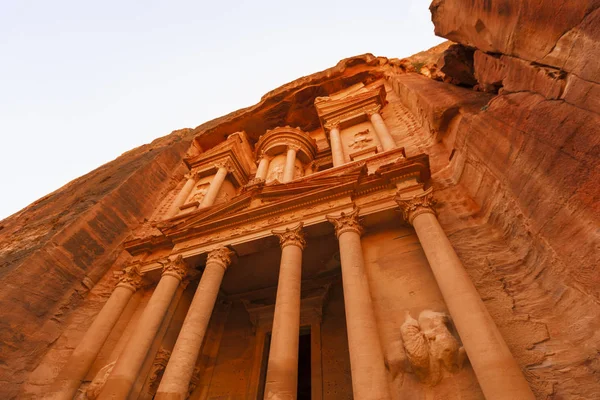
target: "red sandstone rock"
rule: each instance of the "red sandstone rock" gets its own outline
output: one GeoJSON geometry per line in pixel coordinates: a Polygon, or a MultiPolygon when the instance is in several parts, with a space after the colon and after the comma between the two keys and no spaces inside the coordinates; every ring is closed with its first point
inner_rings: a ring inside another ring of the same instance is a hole
{"type": "MultiPolygon", "coordinates": [[[[474,75],[481,93],[411,73],[411,61],[392,61],[367,55],[341,61],[336,67],[298,80],[266,94],[259,104],[199,126],[192,131],[178,132],[132,151],[38,201],[0,223],[0,278],[2,285],[0,309],[5,310],[0,327],[0,382],[1,398],[34,397],[50,385],[57,364],[63,363],[105,300],[115,280],[111,272],[120,268],[127,258],[120,247],[123,240],[152,215],[185,169],[180,162],[193,135],[202,133],[198,144],[205,151],[221,141],[229,133],[244,129],[254,141],[265,130],[282,124],[314,129],[314,116],[305,106],[320,97],[355,84],[385,78],[390,90],[383,116],[397,141],[401,137],[408,156],[424,152],[429,155],[440,221],[538,399],[568,399],[595,398],[600,393],[598,356],[600,323],[600,249],[600,196],[597,184],[600,180],[600,105],[597,3],[578,1],[565,7],[564,2],[539,1],[473,2],[454,0],[435,0],[431,7],[437,32],[461,44],[474,47],[474,75]]],[[[377,243],[383,236],[395,239],[389,249],[365,246],[375,313],[390,366],[395,372],[391,378],[394,395],[419,396],[423,388],[409,373],[396,380],[404,360],[400,354],[394,314],[412,294],[399,292],[385,283],[398,282],[406,265],[424,261],[409,228],[397,231],[368,233],[363,241],[377,243]],[[402,253],[404,262],[397,266],[397,254],[402,253]]],[[[334,285],[322,329],[322,339],[329,352],[323,359],[323,375],[331,385],[323,390],[327,399],[351,397],[346,336],[340,337],[339,327],[344,325],[342,288],[334,285]]],[[[211,348],[225,347],[224,364],[243,366],[214,372],[214,395],[245,395],[245,386],[232,386],[231,381],[246,383],[243,371],[252,364],[248,352],[253,337],[242,323],[247,311],[235,305],[219,339],[211,348]]],[[[478,388],[466,386],[475,379],[467,369],[451,380],[445,380],[433,390],[443,399],[461,393],[462,398],[482,398],[478,388]]],[[[414,289],[430,288],[429,297],[437,293],[429,271],[415,278],[414,289]]],[[[148,223],[135,234],[161,233],[148,223]]],[[[256,278],[242,270],[240,277],[249,281],[256,278]]],[[[432,51],[427,56],[436,60],[440,52],[432,51]]],[[[175,317],[180,327],[185,314],[175,317]]]]}

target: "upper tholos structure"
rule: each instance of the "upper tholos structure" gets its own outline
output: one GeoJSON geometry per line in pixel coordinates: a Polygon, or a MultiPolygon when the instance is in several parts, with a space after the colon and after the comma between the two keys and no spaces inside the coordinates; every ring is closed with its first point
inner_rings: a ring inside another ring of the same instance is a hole
{"type": "Polygon", "coordinates": [[[61,188],[0,223],[1,307],[0,398],[106,399],[486,399],[593,399],[600,393],[598,356],[600,315],[598,260],[598,140],[597,76],[581,66],[592,69],[589,25],[598,12],[573,4],[568,21],[553,21],[557,32],[571,32],[568,44],[560,35],[519,27],[537,25],[522,6],[503,10],[448,0],[431,5],[437,32],[462,44],[445,44],[403,60],[364,55],[342,60],[337,66],[290,83],[265,95],[258,104],[191,129],[180,130],[132,151],[61,188]],[[565,48],[587,48],[577,63],[565,48]],[[504,42],[507,26],[512,27],[510,44],[504,42]]]}

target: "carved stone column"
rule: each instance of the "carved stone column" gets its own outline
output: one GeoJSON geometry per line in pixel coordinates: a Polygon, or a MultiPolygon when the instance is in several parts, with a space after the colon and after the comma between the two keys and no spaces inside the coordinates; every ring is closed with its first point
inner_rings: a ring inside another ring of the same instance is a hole
{"type": "Polygon", "coordinates": [[[396,199],[404,215],[404,219],[413,225],[449,311],[462,341],[466,352],[486,399],[490,400],[535,399],[517,363],[514,359],[465,269],[437,220],[433,207],[434,202],[431,189],[419,195],[407,197],[397,195],[396,199]]]}
{"type": "Polygon", "coordinates": [[[375,317],[366,274],[360,236],[362,232],[358,219],[359,210],[357,208],[348,214],[342,212],[340,216],[327,216],[328,220],[334,224],[339,243],[347,329],[351,368],[353,395],[355,400],[375,400],[390,399],[390,395],[383,353],[377,329],[375,317]]]}
{"type": "Polygon", "coordinates": [[[206,266],[171,355],[156,395],[155,399],[174,400],[184,400],[187,396],[190,383],[207,328],[221,284],[225,271],[231,262],[232,251],[223,247],[211,251],[208,255],[206,266]]]}
{"type": "Polygon", "coordinates": [[[306,244],[302,230],[302,222],[296,228],[272,232],[279,237],[282,251],[278,284],[275,307],[271,342],[266,379],[265,394],[265,400],[270,399],[292,400],[296,399],[297,391],[299,331],[300,324],[301,278],[302,252],[306,244]]]}
{"type": "Polygon", "coordinates": [[[82,382],[99,353],[106,340],[114,327],[135,291],[142,286],[142,277],[137,268],[129,267],[109,298],[85,334],[82,340],[72,353],[66,365],[57,379],[55,385],[54,396],[51,398],[69,400],[73,398],[82,382]]]}
{"type": "Polygon", "coordinates": [[[187,180],[183,187],[177,195],[167,212],[165,217],[170,218],[176,215],[179,210],[179,207],[183,205],[185,201],[189,196],[197,181],[197,175],[191,172],[186,175],[187,180]]]}
{"type": "Polygon", "coordinates": [[[295,169],[296,153],[299,148],[293,145],[289,145],[287,150],[286,161],[283,176],[283,183],[291,182],[294,178],[295,169]]]}
{"type": "Polygon", "coordinates": [[[396,148],[396,144],[387,127],[383,119],[379,113],[379,107],[374,109],[367,111],[367,113],[382,146],[384,151],[387,151],[396,148]]]}
{"type": "Polygon", "coordinates": [[[212,180],[210,184],[209,188],[200,205],[199,208],[203,208],[208,207],[213,205],[224,182],[230,169],[228,162],[225,162],[217,165],[217,171],[212,180]]]}
{"type": "Polygon", "coordinates": [[[257,179],[264,180],[262,181],[266,180],[267,175],[270,161],[270,157],[266,154],[262,154],[260,158],[257,170],[255,177],[257,179]]]}
{"type": "Polygon", "coordinates": [[[345,158],[341,138],[339,129],[338,125],[332,125],[334,124],[326,126],[326,129],[329,129],[329,136],[332,155],[332,160],[334,168],[335,167],[345,164],[345,158]]]}
{"type": "Polygon", "coordinates": [[[155,337],[159,329],[166,312],[180,283],[187,272],[187,266],[180,255],[177,259],[171,260],[164,266],[162,276],[142,314],[126,346],[120,355],[99,397],[100,400],[119,399],[126,399],[135,381],[155,337]]]}

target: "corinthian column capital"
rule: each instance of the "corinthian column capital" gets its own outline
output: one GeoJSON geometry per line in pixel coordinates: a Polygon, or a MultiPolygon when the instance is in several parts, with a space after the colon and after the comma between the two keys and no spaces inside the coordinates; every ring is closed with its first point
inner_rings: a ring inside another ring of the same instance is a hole
{"type": "Polygon", "coordinates": [[[355,232],[361,235],[363,231],[359,218],[359,208],[354,208],[353,212],[347,213],[343,212],[338,216],[326,216],[327,220],[333,224],[336,232],[336,236],[339,238],[340,235],[345,232],[355,232]]]}
{"type": "Polygon", "coordinates": [[[176,259],[168,261],[163,267],[162,276],[169,275],[174,277],[181,281],[186,275],[188,271],[188,267],[183,259],[182,255],[178,255],[176,259]]]}
{"type": "Polygon", "coordinates": [[[215,263],[220,265],[223,269],[227,269],[227,268],[231,263],[234,252],[229,249],[225,247],[221,247],[213,250],[208,253],[208,257],[206,263],[215,263]]]}
{"type": "Polygon", "coordinates": [[[436,201],[433,197],[433,188],[430,188],[422,193],[410,196],[404,196],[398,192],[395,198],[403,214],[404,219],[411,224],[417,216],[421,214],[430,213],[435,215],[435,211],[433,207],[436,203],[436,201]]]}
{"type": "Polygon", "coordinates": [[[124,275],[120,279],[119,284],[118,282],[117,287],[124,287],[129,289],[134,292],[141,288],[143,281],[143,276],[137,266],[131,266],[124,269],[124,275]]]}
{"type": "Polygon", "coordinates": [[[306,245],[305,237],[302,230],[303,224],[301,221],[296,227],[292,228],[285,228],[285,230],[273,230],[272,233],[279,237],[281,249],[288,245],[294,245],[304,249],[306,245]]]}

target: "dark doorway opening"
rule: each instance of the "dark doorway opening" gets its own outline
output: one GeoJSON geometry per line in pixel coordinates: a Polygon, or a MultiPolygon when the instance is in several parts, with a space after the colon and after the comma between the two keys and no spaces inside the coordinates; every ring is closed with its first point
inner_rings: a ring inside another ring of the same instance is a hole
{"type": "MultiPolygon", "coordinates": [[[[297,400],[311,400],[311,336],[310,327],[303,327],[301,330],[299,340],[298,374],[297,395],[297,400]]],[[[263,350],[263,354],[257,400],[263,400],[265,388],[266,378],[271,340],[271,332],[265,336],[265,344],[263,350]]]]}
{"type": "Polygon", "coordinates": [[[297,400],[311,400],[311,333],[309,328],[306,331],[302,330],[300,334],[299,343],[298,375],[298,379],[297,400]]]}

